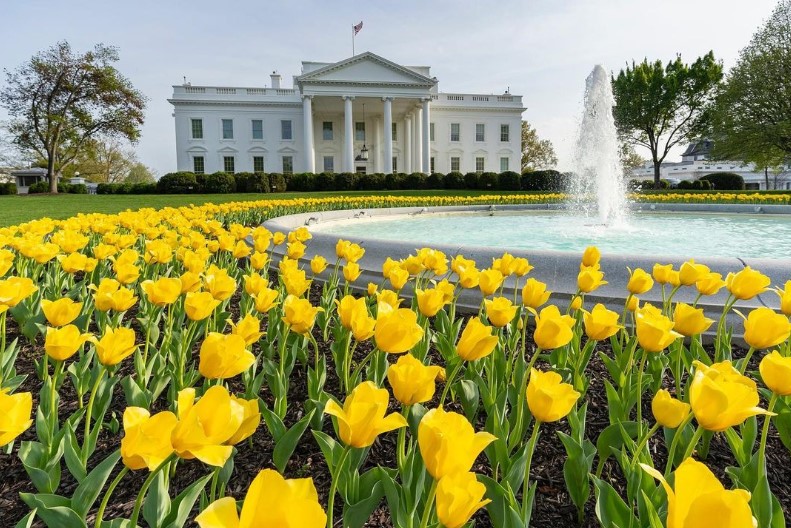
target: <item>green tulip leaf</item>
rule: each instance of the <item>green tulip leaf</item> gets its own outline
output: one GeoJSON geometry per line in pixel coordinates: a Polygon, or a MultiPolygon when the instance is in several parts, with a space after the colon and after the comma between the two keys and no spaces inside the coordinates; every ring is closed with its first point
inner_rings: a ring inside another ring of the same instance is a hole
{"type": "Polygon", "coordinates": [[[304,416],[295,424],[276,442],[272,456],[273,462],[280,473],[284,473],[287,464],[296,447],[309,424],[311,419],[315,412],[315,408],[304,416]]]}
{"type": "Polygon", "coordinates": [[[153,527],[158,525],[161,519],[165,519],[171,511],[171,502],[165,477],[165,471],[160,471],[155,478],[146,496],[142,511],[143,517],[149,525],[153,527]]]}
{"type": "Polygon", "coordinates": [[[38,494],[20,493],[20,498],[30,507],[36,509],[36,515],[46,524],[48,528],[87,528],[86,524],[80,516],[71,508],[69,499],[58,495],[46,494],[38,494]]]}
{"type": "Polygon", "coordinates": [[[78,513],[81,517],[85,517],[99,495],[112,471],[120,458],[120,450],[117,450],[100,463],[82,480],[72,496],[71,504],[74,511],[78,513]]]}
{"type": "Polygon", "coordinates": [[[161,525],[165,528],[182,528],[185,524],[192,509],[196,501],[214,473],[204,476],[189,486],[172,501],[170,512],[161,525]]]}

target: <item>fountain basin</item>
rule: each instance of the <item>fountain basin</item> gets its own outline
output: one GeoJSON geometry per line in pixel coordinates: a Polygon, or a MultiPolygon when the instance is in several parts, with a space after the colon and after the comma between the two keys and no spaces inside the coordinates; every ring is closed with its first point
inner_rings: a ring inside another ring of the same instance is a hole
{"type": "MultiPolygon", "coordinates": [[[[552,214],[548,221],[568,222],[561,204],[538,204],[532,205],[417,207],[332,211],[296,214],[272,219],[264,223],[269,230],[287,232],[301,226],[308,226],[313,235],[304,258],[305,263],[316,254],[321,254],[331,262],[335,261],[335,244],[340,237],[361,244],[367,251],[360,263],[362,273],[355,286],[363,290],[369,282],[382,284],[382,265],[386,258],[400,259],[426,246],[442,251],[450,258],[458,254],[474,259],[480,268],[486,267],[506,250],[513,255],[527,258],[534,267],[529,276],[545,282],[553,293],[552,301],[564,306],[576,292],[576,279],[582,252],[586,244],[569,251],[492,246],[499,238],[507,238],[502,229],[487,229],[486,221],[494,218],[521,215],[528,218],[552,214]],[[374,233],[374,224],[391,221],[395,218],[413,220],[434,219],[466,221],[473,220],[479,223],[477,243],[471,243],[475,229],[468,226],[456,240],[434,243],[430,227],[423,227],[422,236],[412,240],[377,238],[374,233]]],[[[723,242],[734,249],[731,256],[711,256],[690,251],[677,255],[667,255],[660,246],[653,251],[602,251],[601,265],[609,283],[586,297],[586,306],[601,302],[613,309],[622,309],[629,277],[628,268],[642,268],[650,272],[655,263],[672,263],[677,268],[685,261],[692,257],[725,276],[730,272],[737,272],[748,265],[768,275],[774,285],[780,285],[791,278],[791,252],[771,258],[739,255],[744,240],[727,240],[723,242]]],[[[635,210],[657,215],[695,213],[697,218],[713,215],[744,215],[741,219],[759,217],[791,227],[791,205],[709,204],[658,204],[635,204],[635,210]]],[[[728,293],[724,290],[718,295],[702,298],[698,303],[710,317],[718,317],[728,293]]],[[[763,306],[779,308],[779,299],[772,291],[740,304],[744,308],[763,306]]],[[[473,311],[481,304],[478,289],[463,291],[458,304],[473,311]]],[[[686,231],[683,225],[675,225],[677,236],[681,241],[709,237],[707,232],[686,231]]],[[[524,282],[511,277],[506,281],[503,294],[511,298],[524,282]]],[[[682,288],[674,299],[692,303],[697,293],[694,288],[682,288]]],[[[656,287],[640,299],[657,303],[661,303],[661,290],[656,287]]],[[[273,257],[277,262],[283,255],[286,247],[278,246],[273,257]]],[[[534,228],[524,233],[525,240],[540,233],[534,228]]],[[[754,236],[771,237],[773,233],[763,232],[754,236]]],[[[788,244],[788,239],[777,239],[777,243],[788,244]]]]}

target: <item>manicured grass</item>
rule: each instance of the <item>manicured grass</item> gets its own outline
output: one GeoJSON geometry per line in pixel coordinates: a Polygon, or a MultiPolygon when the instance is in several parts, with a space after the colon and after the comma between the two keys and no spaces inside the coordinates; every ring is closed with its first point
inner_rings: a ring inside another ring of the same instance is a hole
{"type": "MultiPolygon", "coordinates": [[[[80,213],[115,213],[130,209],[135,210],[146,207],[161,208],[169,206],[176,207],[193,204],[198,205],[206,203],[221,203],[239,201],[252,201],[265,199],[308,198],[327,196],[352,195],[356,196],[377,195],[422,196],[472,196],[484,194],[501,194],[496,191],[365,191],[265,194],[221,194],[199,195],[77,195],[73,194],[14,196],[0,196],[0,226],[12,225],[44,217],[56,219],[64,219],[80,213]]],[[[506,194],[520,194],[512,191],[506,194]]]]}

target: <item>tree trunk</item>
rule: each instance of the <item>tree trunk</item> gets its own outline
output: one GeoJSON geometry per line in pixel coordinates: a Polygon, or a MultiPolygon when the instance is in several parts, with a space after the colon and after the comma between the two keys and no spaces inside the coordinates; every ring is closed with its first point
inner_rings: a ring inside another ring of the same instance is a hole
{"type": "Polygon", "coordinates": [[[53,154],[49,154],[47,162],[47,177],[49,181],[50,193],[57,193],[58,191],[57,187],[58,179],[55,169],[55,158],[53,154]]]}
{"type": "Polygon", "coordinates": [[[765,190],[769,190],[769,182],[768,167],[766,167],[764,168],[765,180],[765,190]]]}
{"type": "Polygon", "coordinates": [[[653,162],[654,166],[654,189],[661,189],[661,182],[660,184],[661,176],[660,170],[661,166],[661,163],[655,159],[653,162]]]}

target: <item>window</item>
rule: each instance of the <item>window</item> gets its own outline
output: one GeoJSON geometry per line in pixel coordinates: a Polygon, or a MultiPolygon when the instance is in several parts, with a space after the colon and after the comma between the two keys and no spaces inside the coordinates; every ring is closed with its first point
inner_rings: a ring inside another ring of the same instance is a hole
{"type": "Polygon", "coordinates": [[[330,121],[324,121],[322,126],[323,136],[323,140],[328,141],[333,141],[333,123],[330,121]]]}
{"type": "Polygon", "coordinates": [[[292,131],[292,120],[281,120],[281,140],[293,140],[292,131]]]}
{"type": "Polygon", "coordinates": [[[323,159],[323,171],[326,172],[330,173],[334,172],[334,157],[332,156],[324,156],[323,159]]]}
{"type": "Polygon", "coordinates": [[[435,158],[432,156],[430,159],[430,170],[433,174],[435,171],[435,158]]]}
{"type": "Polygon", "coordinates": [[[479,123],[477,124],[476,125],[476,142],[481,142],[485,141],[485,124],[479,123]]]}
{"type": "Polygon", "coordinates": [[[365,123],[363,122],[356,122],[355,125],[355,140],[358,141],[365,141],[365,123]]]}
{"type": "Polygon", "coordinates": [[[484,170],[484,157],[476,157],[475,160],[475,167],[476,172],[483,172],[484,170]]]}
{"type": "Polygon", "coordinates": [[[507,157],[501,157],[500,160],[500,172],[504,172],[509,171],[509,158],[507,157]]]}
{"type": "Polygon", "coordinates": [[[263,172],[265,171],[264,158],[263,156],[254,156],[253,159],[253,168],[254,172],[263,172]]]}
{"type": "Polygon", "coordinates": [[[228,140],[233,138],[233,119],[222,119],[222,139],[228,140]]]}
{"type": "Polygon", "coordinates": [[[460,170],[460,158],[458,157],[451,157],[450,160],[450,167],[452,172],[459,172],[460,170]]]}
{"type": "Polygon", "coordinates": [[[293,156],[282,156],[282,170],[283,174],[293,174],[293,156]]]}
{"type": "Polygon", "coordinates": [[[397,125],[394,121],[392,124],[392,139],[393,141],[397,141],[397,125]]]}
{"type": "Polygon", "coordinates": [[[458,123],[451,123],[450,128],[450,141],[455,142],[461,141],[460,140],[460,124],[458,123]]]}
{"type": "Polygon", "coordinates": [[[226,156],[223,158],[224,164],[223,162],[224,170],[224,171],[231,174],[235,172],[235,158],[232,156],[226,156]]]}
{"type": "Polygon", "coordinates": [[[398,157],[394,156],[392,158],[392,169],[393,173],[396,173],[398,171],[397,162],[397,158],[398,157]]]}
{"type": "Polygon", "coordinates": [[[500,141],[503,142],[509,142],[510,140],[510,126],[507,124],[501,124],[500,129],[500,141]]]}
{"type": "Polygon", "coordinates": [[[263,140],[263,121],[259,119],[253,119],[252,122],[252,140],[263,140]]]}
{"type": "Polygon", "coordinates": [[[193,172],[197,174],[203,174],[205,170],[204,156],[194,156],[193,159],[193,172]]]}
{"type": "Polygon", "coordinates": [[[366,174],[366,167],[364,166],[356,166],[355,171],[358,174],[366,174]]]}
{"type": "Polygon", "coordinates": [[[203,139],[203,123],[202,119],[191,119],[191,123],[192,139],[203,139]]]}
{"type": "Polygon", "coordinates": [[[430,141],[434,141],[435,139],[435,125],[432,121],[432,123],[430,123],[429,133],[430,131],[430,141]]]}

